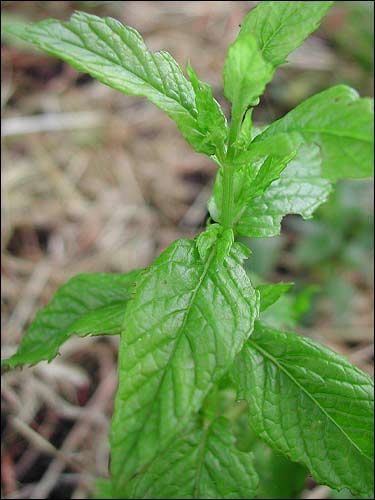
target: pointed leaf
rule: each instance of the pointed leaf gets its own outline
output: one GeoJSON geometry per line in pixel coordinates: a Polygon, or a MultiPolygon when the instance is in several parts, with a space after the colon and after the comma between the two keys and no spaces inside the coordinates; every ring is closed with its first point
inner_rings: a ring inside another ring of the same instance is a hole
{"type": "Polygon", "coordinates": [[[2,361],[2,365],[12,368],[25,364],[34,364],[42,360],[51,361],[58,353],[60,347],[72,334],[85,335],[117,334],[121,332],[127,302],[130,298],[135,280],[139,277],[140,271],[134,271],[124,274],[99,273],[85,274],[79,274],[70,280],[58,290],[51,301],[44,309],[40,310],[26,332],[16,353],[8,359],[2,361]]]}
{"type": "Polygon", "coordinates": [[[296,158],[292,160],[281,174],[280,178],[271,183],[264,193],[248,202],[243,211],[239,214],[236,228],[239,234],[251,237],[261,237],[274,236],[280,233],[280,226],[282,218],[288,214],[299,214],[305,218],[310,218],[317,207],[326,201],[331,190],[330,182],[321,177],[321,162],[319,148],[314,145],[301,147],[296,158]]]}
{"type": "Polygon", "coordinates": [[[286,62],[286,56],[303,43],[308,36],[319,27],[320,22],[332,5],[332,1],[290,1],[286,2],[274,1],[262,1],[253,9],[249,12],[242,22],[241,33],[252,33],[256,38],[264,59],[269,62],[275,67],[286,62]]]}
{"type": "MultiPolygon", "coordinates": [[[[281,174],[297,153],[293,152],[285,156],[277,156],[271,155],[265,158],[262,158],[252,163],[247,163],[241,167],[235,169],[233,173],[233,180],[234,202],[233,213],[235,222],[240,221],[246,209],[250,207],[254,200],[255,204],[259,203],[260,196],[281,174]]],[[[214,186],[213,194],[208,203],[208,206],[211,217],[216,221],[221,222],[221,212],[223,193],[223,168],[220,168],[217,174],[214,186]]]]}
{"type": "Polygon", "coordinates": [[[135,29],[123,25],[118,21],[108,17],[102,18],[83,12],[75,12],[68,23],[51,19],[32,24],[27,30],[22,33],[22,37],[48,53],[65,61],[78,70],[89,74],[103,83],[128,95],[144,96],[165,112],[173,119],[186,139],[198,151],[211,155],[211,149],[207,149],[204,131],[199,130],[194,92],[191,84],[184,76],[177,62],[166,51],[154,52],[149,51],[140,35],[135,29]]]}
{"type": "Polygon", "coordinates": [[[119,363],[119,387],[116,400],[111,439],[112,457],[111,466],[115,489],[114,493],[120,495],[127,480],[153,459],[162,446],[168,446],[184,426],[192,413],[196,412],[213,384],[223,375],[252,331],[254,320],[258,313],[258,298],[241,264],[244,256],[239,246],[234,244],[230,254],[220,266],[220,273],[217,267],[214,248],[206,260],[202,261],[194,241],[179,240],[166,250],[151,266],[138,282],[135,296],[128,306],[124,322],[125,328],[121,336],[119,363]]]}
{"type": "Polygon", "coordinates": [[[231,129],[235,123],[235,140],[237,136],[237,130],[241,124],[244,115],[248,107],[257,105],[259,101],[259,97],[263,92],[266,85],[272,78],[274,69],[272,65],[265,61],[261,53],[255,38],[251,33],[239,35],[233,44],[229,47],[224,66],[224,92],[226,97],[232,104],[232,122],[231,129]]]}
{"type": "Polygon", "coordinates": [[[273,304],[293,286],[293,283],[283,283],[282,282],[275,284],[261,284],[256,287],[260,294],[260,312],[264,311],[273,304]]]}
{"type": "Polygon", "coordinates": [[[239,451],[235,446],[235,439],[229,428],[228,420],[219,417],[207,427],[203,428],[198,424],[190,425],[190,429],[172,443],[162,454],[158,455],[148,468],[137,478],[131,482],[127,497],[136,499],[143,498],[163,499],[168,498],[181,498],[210,499],[214,498],[233,499],[254,498],[258,481],[254,468],[252,454],[239,451]]]}
{"type": "MultiPolygon", "coordinates": [[[[282,133],[273,135],[268,138],[261,141],[255,141],[251,142],[251,139],[248,139],[246,146],[243,151],[236,155],[235,160],[234,159],[236,165],[242,165],[244,164],[249,165],[259,158],[272,157],[285,157],[297,152],[300,147],[304,142],[299,133],[295,132],[288,133],[282,133]]],[[[263,129],[266,130],[267,126],[263,129]]],[[[254,127],[252,131],[254,133],[254,127]]]]}
{"type": "Polygon", "coordinates": [[[351,88],[343,85],[339,85],[324,91],[309,98],[282,118],[276,121],[254,139],[254,146],[265,140],[271,140],[275,134],[286,133],[299,134],[301,139],[307,143],[315,142],[320,145],[323,162],[322,169],[323,176],[332,180],[343,178],[359,178],[373,176],[373,155],[374,145],[373,122],[373,99],[359,98],[358,94],[351,88]]]}
{"type": "Polygon", "coordinates": [[[204,134],[205,138],[203,142],[205,152],[209,152],[213,155],[218,151],[223,154],[224,150],[224,146],[227,136],[227,125],[225,116],[218,102],[214,99],[211,88],[208,84],[203,82],[198,79],[197,75],[191,66],[187,64],[187,71],[195,93],[195,102],[198,114],[197,121],[199,129],[204,134]]]}
{"type": "Polygon", "coordinates": [[[293,460],[305,465],[318,483],[325,484],[337,489],[348,487],[356,494],[371,494],[373,486],[373,382],[370,377],[353,366],[345,359],[317,343],[292,333],[281,332],[257,323],[252,337],[248,340],[233,366],[233,374],[242,396],[248,401],[251,426],[260,437],[276,450],[293,460]]]}

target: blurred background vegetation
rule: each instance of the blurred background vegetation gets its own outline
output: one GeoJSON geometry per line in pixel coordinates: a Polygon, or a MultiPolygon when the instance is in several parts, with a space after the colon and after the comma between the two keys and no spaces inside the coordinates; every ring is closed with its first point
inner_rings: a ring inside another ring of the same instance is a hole
{"type": "MultiPolygon", "coordinates": [[[[66,19],[75,9],[111,16],[140,30],[151,49],[168,49],[183,67],[188,59],[201,78],[212,85],[216,97],[228,112],[223,95],[221,74],[226,48],[236,35],[241,18],[257,2],[239,1],[74,1],[2,1],[2,9],[2,291],[2,357],[11,354],[37,309],[46,304],[57,287],[77,272],[104,271],[123,272],[148,265],[174,239],[194,236],[206,224],[206,206],[216,169],[214,163],[190,150],[171,121],[145,100],[123,96],[6,34],[6,26],[52,17],[66,19]]],[[[107,433],[116,383],[117,339],[95,339],[72,339],[53,363],[5,374],[2,381],[2,498],[87,498],[91,493],[94,476],[105,475],[108,467],[107,433]]],[[[369,181],[341,181],[328,203],[321,207],[313,220],[304,221],[298,216],[285,217],[281,237],[247,241],[253,252],[247,268],[256,281],[294,281],[294,289],[269,310],[267,322],[314,337],[346,356],[366,372],[373,373],[373,184],[369,181]]],[[[278,70],[254,116],[258,126],[278,118],[309,96],[329,86],[343,82],[354,87],[363,95],[373,95],[373,2],[336,2],[320,29],[289,57],[289,63],[278,70]]],[[[318,487],[304,472],[274,456],[270,476],[264,475],[263,485],[271,485],[275,477],[296,477],[295,493],[264,489],[261,498],[351,498],[348,492],[335,493],[324,487],[318,487]]],[[[238,423],[239,447],[253,446],[261,471],[270,451],[256,443],[240,418],[238,423]]]]}

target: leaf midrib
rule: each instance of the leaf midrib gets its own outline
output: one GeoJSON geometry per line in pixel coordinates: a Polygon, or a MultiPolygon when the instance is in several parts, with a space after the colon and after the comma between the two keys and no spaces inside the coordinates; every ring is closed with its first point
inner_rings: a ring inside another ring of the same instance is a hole
{"type": "Polygon", "coordinates": [[[251,345],[257,350],[265,357],[267,358],[279,369],[312,401],[332,424],[338,429],[355,449],[371,463],[373,462],[359,447],[350,437],[345,431],[334,419],[320,404],[310,392],[298,382],[294,376],[274,357],[268,352],[257,344],[254,340],[250,338],[247,342],[251,345]]]}
{"type": "MultiPolygon", "coordinates": [[[[196,287],[193,292],[189,303],[186,309],[186,313],[177,333],[175,344],[171,354],[165,366],[157,388],[154,395],[154,398],[146,417],[143,422],[142,427],[138,431],[138,435],[142,432],[151,414],[156,399],[160,392],[164,379],[176,352],[180,342],[183,336],[183,332],[192,309],[192,306],[203,282],[206,277],[212,260],[215,254],[215,247],[213,247],[205,264],[200,278],[196,287]]],[[[127,453],[131,455],[139,440],[135,438],[131,447],[127,453]]],[[[168,440],[164,448],[165,449],[169,446],[175,434],[175,432],[168,440]]]]}
{"type": "MultiPolygon", "coordinates": [[[[167,99],[177,104],[183,111],[188,113],[195,121],[197,119],[190,109],[183,105],[184,104],[174,97],[166,94],[146,80],[137,74],[132,72],[127,68],[108,55],[104,56],[86,45],[79,34],[72,27],[69,23],[64,23],[64,27],[80,38],[82,41],[82,45],[75,43],[70,40],[64,40],[61,36],[59,39],[61,43],[73,46],[86,51],[95,55],[108,63],[109,62],[114,66],[118,67],[127,72],[134,78],[145,84],[158,93],[163,99],[167,99]]],[[[33,37],[34,39],[31,40],[34,44],[55,55],[56,53],[56,49],[50,49],[45,43],[41,43],[33,37]]],[[[85,70],[79,69],[79,71],[83,71],[89,74],[99,74],[93,69],[89,69],[87,65],[85,70]]],[[[75,61],[70,60],[68,64],[74,65],[78,68],[82,66],[81,62],[74,60],[75,61]]],[[[60,53],[59,57],[65,60],[65,54],[61,55],[61,50],[57,49],[60,53]]],[[[95,36],[96,36],[103,41],[98,35],[94,32],[95,36]]],[[[154,54],[150,50],[150,55],[154,56],[154,54]]],[[[108,81],[107,77],[101,73],[107,81],[108,81]]],[[[132,52],[133,52],[131,47],[127,46],[132,52]]],[[[110,50],[114,50],[113,48],[109,46],[110,50]]],[[[87,23],[91,30],[92,30],[91,26],[87,23]]]]}
{"type": "Polygon", "coordinates": [[[197,471],[196,471],[194,483],[193,498],[197,499],[201,498],[200,495],[200,483],[202,470],[205,458],[206,452],[206,445],[208,437],[212,424],[209,424],[204,430],[201,438],[201,442],[199,446],[198,457],[197,471]]]}

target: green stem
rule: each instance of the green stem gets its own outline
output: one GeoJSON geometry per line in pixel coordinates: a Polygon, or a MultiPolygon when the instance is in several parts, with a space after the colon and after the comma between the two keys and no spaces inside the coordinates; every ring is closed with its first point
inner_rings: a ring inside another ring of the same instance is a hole
{"type": "Polygon", "coordinates": [[[234,209],[234,169],[233,165],[234,151],[233,145],[237,138],[241,124],[244,111],[236,109],[233,105],[232,112],[232,119],[229,132],[228,143],[228,148],[225,160],[222,164],[223,172],[223,194],[221,211],[222,215],[222,224],[225,229],[229,229],[233,227],[234,209]]]}
{"type": "Polygon", "coordinates": [[[234,170],[232,166],[228,164],[223,164],[223,194],[221,211],[222,215],[222,224],[225,229],[231,228],[233,224],[234,193],[234,180],[233,178],[234,170]]]}

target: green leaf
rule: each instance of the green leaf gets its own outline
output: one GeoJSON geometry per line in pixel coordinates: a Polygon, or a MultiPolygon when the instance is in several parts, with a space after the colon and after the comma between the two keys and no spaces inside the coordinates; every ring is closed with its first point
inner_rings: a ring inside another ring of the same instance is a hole
{"type": "Polygon", "coordinates": [[[198,114],[197,119],[199,130],[204,134],[205,138],[202,145],[205,151],[213,155],[218,151],[220,157],[224,152],[224,146],[227,136],[227,125],[226,118],[218,102],[214,99],[211,87],[198,79],[197,75],[191,66],[187,65],[187,71],[195,93],[195,102],[198,114]]]}
{"type": "Polygon", "coordinates": [[[35,318],[27,330],[16,353],[8,359],[2,360],[2,364],[10,368],[26,364],[32,365],[42,360],[51,361],[58,353],[60,347],[71,335],[75,334],[83,336],[88,334],[95,335],[120,333],[123,323],[127,301],[130,299],[134,283],[140,274],[140,270],[124,274],[99,273],[85,274],[79,274],[70,280],[58,290],[49,304],[37,313],[35,318]]]}
{"type": "Polygon", "coordinates": [[[303,43],[304,40],[314,31],[318,28],[321,20],[334,2],[328,1],[290,1],[286,2],[274,1],[262,1],[253,9],[249,12],[243,20],[240,34],[252,33],[256,38],[264,59],[269,62],[275,67],[286,62],[286,56],[303,43]]]}
{"type": "MultiPolygon", "coordinates": [[[[287,165],[295,155],[295,152],[287,156],[283,157],[277,156],[270,156],[265,159],[263,158],[251,164],[247,164],[234,170],[233,175],[233,182],[234,204],[233,210],[234,220],[237,221],[241,219],[242,214],[250,204],[252,199],[263,193],[274,180],[278,179],[287,165]]],[[[217,174],[214,187],[213,194],[208,203],[209,212],[212,218],[220,223],[221,219],[221,209],[223,202],[223,168],[220,168],[217,174]]]]}
{"type": "Polygon", "coordinates": [[[285,283],[281,282],[276,284],[261,284],[256,287],[260,294],[260,312],[264,311],[273,304],[292,287],[295,283],[285,283]]]}
{"type": "Polygon", "coordinates": [[[239,35],[233,44],[229,47],[224,66],[224,90],[225,96],[232,104],[232,117],[231,132],[233,131],[232,143],[237,138],[237,134],[244,115],[249,106],[255,106],[259,101],[259,97],[263,92],[266,85],[272,78],[274,69],[272,65],[265,61],[258,46],[256,39],[251,33],[239,35]]]}
{"type": "Polygon", "coordinates": [[[206,260],[212,251],[215,253],[216,262],[221,265],[225,259],[229,254],[234,242],[234,234],[232,229],[225,229],[219,224],[210,224],[206,230],[200,233],[196,239],[196,243],[199,254],[202,260],[206,260]]]}
{"type": "Polygon", "coordinates": [[[178,432],[183,429],[190,416],[200,408],[201,403],[216,381],[223,376],[246,340],[252,332],[254,321],[258,314],[258,296],[241,264],[245,255],[239,245],[234,244],[230,254],[220,266],[215,261],[215,246],[206,260],[201,260],[194,241],[178,240],[159,256],[137,283],[136,295],[127,307],[121,339],[119,362],[119,385],[112,424],[111,443],[112,455],[111,468],[115,489],[114,493],[120,495],[126,481],[150,462],[161,449],[171,444],[178,432]]]}
{"type": "Polygon", "coordinates": [[[112,491],[112,483],[110,479],[100,478],[95,480],[95,493],[93,497],[95,499],[100,500],[111,499],[113,498],[112,491]]]}
{"type": "Polygon", "coordinates": [[[254,130],[252,118],[252,110],[250,107],[245,114],[236,140],[234,145],[238,151],[245,150],[249,147],[248,146],[252,139],[252,133],[254,130]]]}
{"type": "Polygon", "coordinates": [[[223,263],[224,259],[229,255],[234,242],[234,233],[231,228],[223,229],[222,233],[219,238],[217,242],[217,248],[216,257],[219,264],[223,263]]]}
{"type": "Polygon", "coordinates": [[[302,139],[298,133],[290,132],[292,133],[282,133],[273,135],[266,139],[257,142],[248,140],[245,150],[236,155],[234,162],[236,166],[239,165],[248,165],[260,158],[273,157],[287,157],[293,154],[295,154],[303,143],[302,139]]]}
{"type": "Polygon", "coordinates": [[[314,145],[301,147],[296,158],[290,162],[281,174],[280,178],[271,183],[264,193],[250,200],[245,207],[237,216],[236,230],[240,235],[252,237],[266,237],[278,235],[282,218],[288,214],[300,214],[306,219],[311,217],[315,209],[326,201],[331,190],[330,182],[321,177],[321,160],[318,147],[314,145]]]}
{"type": "Polygon", "coordinates": [[[263,442],[259,440],[254,443],[251,450],[254,455],[254,462],[255,468],[259,476],[259,484],[256,497],[258,499],[294,499],[299,498],[304,488],[307,472],[306,468],[297,463],[292,462],[280,454],[271,449],[263,442]]]}
{"type": "Polygon", "coordinates": [[[254,498],[258,481],[254,468],[252,454],[239,451],[235,446],[235,439],[229,427],[228,421],[223,418],[218,418],[204,428],[198,424],[190,425],[188,432],[173,442],[163,453],[159,455],[141,475],[131,482],[127,497],[136,499],[145,498],[159,499],[170,498],[185,498],[208,499],[216,498],[233,499],[254,498]]]}
{"type": "Polygon", "coordinates": [[[196,245],[200,256],[203,261],[207,259],[219,236],[222,229],[222,225],[221,227],[220,224],[212,224],[207,227],[205,231],[203,231],[197,236],[196,241],[196,245]]]}
{"type": "Polygon", "coordinates": [[[211,154],[211,148],[207,148],[205,133],[199,129],[193,86],[184,76],[177,62],[165,51],[154,52],[149,51],[140,35],[136,30],[108,17],[102,18],[82,12],[75,12],[68,23],[50,19],[33,24],[22,34],[23,38],[31,42],[44,51],[65,61],[78,70],[89,74],[103,83],[125,94],[146,97],[173,119],[188,142],[198,151],[211,154]]]}
{"type": "Polygon", "coordinates": [[[276,450],[307,467],[317,482],[338,489],[346,487],[359,494],[371,494],[373,482],[373,382],[369,376],[350,364],[347,360],[315,342],[291,333],[282,332],[257,323],[252,337],[248,340],[233,366],[233,375],[239,387],[240,396],[248,401],[251,426],[260,437],[276,450]]]}
{"type": "Polygon", "coordinates": [[[324,91],[309,98],[286,115],[272,124],[261,134],[254,139],[254,146],[263,141],[272,139],[276,134],[287,133],[299,134],[301,139],[307,143],[316,143],[320,146],[323,163],[322,168],[322,175],[328,179],[335,180],[342,178],[357,178],[368,177],[373,174],[373,150],[374,146],[373,121],[373,100],[368,98],[360,98],[354,90],[344,85],[339,85],[324,91]]]}
{"type": "Polygon", "coordinates": [[[262,323],[270,327],[278,329],[293,329],[297,327],[303,317],[311,308],[312,296],[316,294],[319,289],[316,285],[311,285],[305,287],[296,294],[284,294],[274,303],[262,312],[260,318],[262,323]]]}

